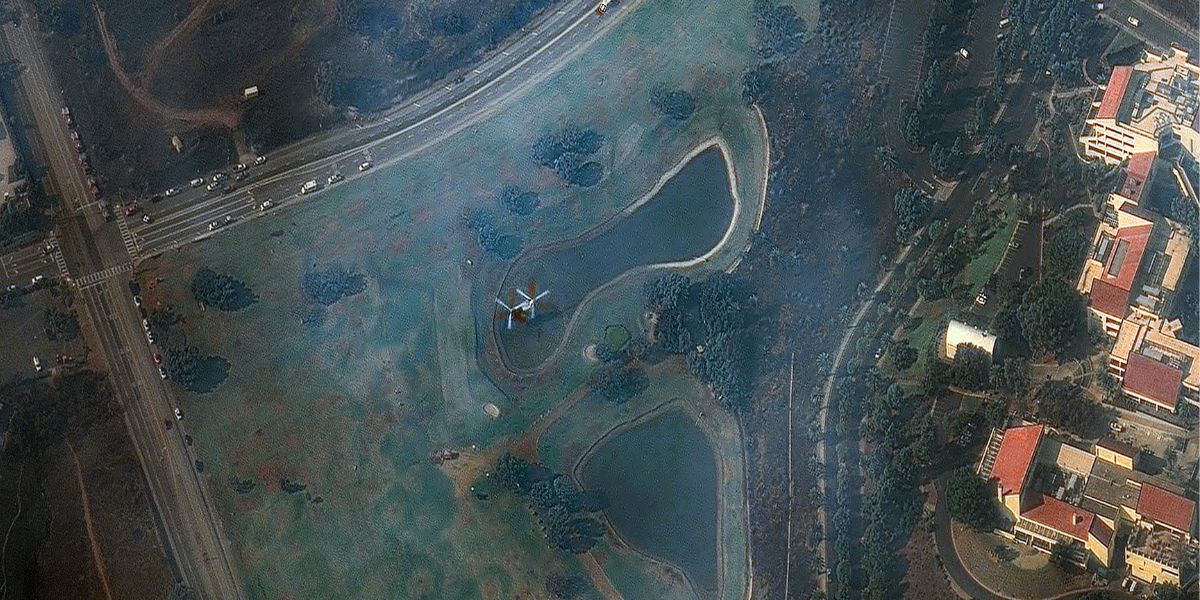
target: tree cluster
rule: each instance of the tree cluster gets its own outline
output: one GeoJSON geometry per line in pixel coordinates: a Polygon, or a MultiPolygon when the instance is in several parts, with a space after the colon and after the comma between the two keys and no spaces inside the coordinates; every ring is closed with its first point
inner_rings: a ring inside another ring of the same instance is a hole
{"type": "Polygon", "coordinates": [[[599,163],[588,159],[602,148],[604,140],[603,136],[590,129],[568,126],[557,132],[544,135],[535,142],[532,148],[532,158],[539,164],[552,170],[564,180],[573,185],[584,187],[589,187],[598,183],[603,175],[603,166],[599,163]]]}
{"type": "Polygon", "coordinates": [[[931,200],[928,195],[914,187],[904,187],[894,195],[894,208],[896,219],[896,228],[895,232],[896,240],[900,243],[906,243],[920,227],[930,211],[931,200]]]}
{"type": "Polygon", "coordinates": [[[496,214],[489,210],[477,210],[466,214],[465,223],[468,228],[475,232],[478,244],[482,250],[502,260],[510,260],[516,257],[523,248],[524,240],[518,235],[509,232],[497,222],[496,214]]]}
{"type": "Polygon", "coordinates": [[[325,269],[311,271],[305,274],[302,283],[302,289],[304,294],[309,300],[325,306],[330,306],[343,298],[353,296],[365,291],[366,287],[365,276],[359,273],[349,271],[337,266],[332,266],[325,269]]]}
{"type": "Polygon", "coordinates": [[[77,338],[80,332],[79,322],[75,314],[63,312],[53,307],[47,307],[43,314],[45,331],[48,339],[53,340],[73,341],[77,338]]]}
{"type": "Polygon", "coordinates": [[[29,234],[41,231],[49,224],[43,213],[36,209],[17,202],[6,202],[0,208],[0,247],[5,247],[17,242],[29,234]]]}
{"type": "Polygon", "coordinates": [[[696,102],[691,93],[681,89],[656,89],[651,94],[651,103],[658,112],[676,121],[683,121],[689,118],[695,110],[696,102]]]}
{"type": "Polygon", "coordinates": [[[216,355],[208,356],[202,355],[198,348],[189,344],[182,327],[182,318],[169,307],[148,313],[147,320],[150,333],[154,336],[155,342],[162,350],[163,362],[162,367],[169,379],[187,390],[198,393],[211,391],[227,377],[230,364],[225,358],[216,355]]]}
{"type": "Polygon", "coordinates": [[[1088,398],[1082,388],[1069,382],[1055,380],[1046,382],[1038,390],[1035,396],[1039,420],[1056,427],[1070,431],[1084,438],[1096,438],[1104,433],[1111,419],[1102,406],[1088,398]]]}
{"type": "Polygon", "coordinates": [[[1065,347],[1086,329],[1086,317],[1081,299],[1069,285],[1060,279],[1045,279],[1032,286],[1023,296],[1017,311],[1022,336],[1032,349],[1040,351],[1053,352],[1065,347]]]}
{"type": "Polygon", "coordinates": [[[503,207],[514,214],[522,216],[527,216],[535,212],[539,205],[540,201],[538,193],[532,191],[524,190],[518,186],[512,184],[503,186],[497,196],[497,202],[503,207]]]}
{"type": "Polygon", "coordinates": [[[950,370],[951,379],[954,384],[966,390],[977,391],[986,389],[990,385],[991,365],[991,356],[980,347],[969,344],[961,344],[956,350],[954,360],[950,370]]]}
{"type": "Polygon", "coordinates": [[[1075,278],[1081,268],[1087,253],[1089,241],[1079,230],[1072,228],[1055,231],[1050,237],[1045,246],[1043,266],[1047,276],[1066,280],[1075,278]]]}
{"type": "Polygon", "coordinates": [[[993,493],[986,483],[974,474],[970,469],[963,467],[953,472],[946,482],[945,497],[946,507],[954,519],[978,531],[989,531],[999,524],[993,493]]]}
{"type": "Polygon", "coordinates": [[[603,534],[603,528],[597,520],[588,514],[604,509],[603,495],[593,492],[581,492],[567,476],[554,473],[539,464],[531,464],[507,452],[498,461],[495,472],[498,482],[507,489],[528,501],[539,515],[547,541],[552,547],[576,553],[586,552],[591,549],[603,534]]]}
{"type": "Polygon", "coordinates": [[[635,365],[618,362],[610,362],[597,368],[592,374],[589,381],[592,388],[596,393],[606,400],[617,404],[621,404],[635,397],[644,391],[649,385],[649,381],[644,371],[635,365]]]}
{"type": "Polygon", "coordinates": [[[645,285],[646,308],[657,316],[654,344],[664,351],[685,355],[690,371],[710,387],[718,401],[727,408],[744,409],[750,396],[747,389],[746,364],[751,351],[744,315],[744,307],[748,294],[726,273],[717,273],[702,281],[693,282],[683,275],[673,273],[645,285]]]}
{"type": "Polygon", "coordinates": [[[193,277],[190,288],[194,298],[204,305],[224,311],[236,311],[247,307],[257,302],[257,296],[241,281],[227,274],[219,274],[207,268],[201,268],[193,277]]]}
{"type": "Polygon", "coordinates": [[[755,0],[754,4],[756,51],[764,58],[770,58],[779,55],[790,55],[799,49],[806,39],[806,24],[791,5],[775,3],[771,0],[755,0]]]}

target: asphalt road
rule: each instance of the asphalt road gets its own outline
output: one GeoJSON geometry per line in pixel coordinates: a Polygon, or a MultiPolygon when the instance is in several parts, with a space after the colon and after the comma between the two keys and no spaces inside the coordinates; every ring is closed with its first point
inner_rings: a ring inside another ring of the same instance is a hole
{"type": "Polygon", "coordinates": [[[182,193],[140,206],[142,211],[128,218],[126,224],[133,237],[135,259],[152,256],[212,234],[223,234],[239,223],[297,201],[319,198],[324,190],[342,183],[329,183],[328,177],[336,172],[348,180],[362,175],[358,167],[369,160],[373,169],[407,158],[482,120],[513,94],[553,71],[552,67],[568,59],[620,15],[615,10],[600,18],[591,12],[593,3],[575,0],[554,11],[519,40],[467,72],[458,84],[440,83],[426,93],[365,124],[360,123],[271,153],[264,165],[247,167],[245,181],[236,182],[230,169],[225,171],[239,188],[229,194],[181,183],[182,193]],[[302,184],[316,180],[319,189],[308,194],[300,194],[302,184]],[[268,199],[275,205],[270,211],[260,211],[260,205],[268,199]],[[142,215],[150,215],[151,223],[143,223],[142,215]]]}
{"type": "Polygon", "coordinates": [[[105,222],[98,212],[59,110],[64,102],[38,41],[32,18],[25,18],[23,27],[4,26],[4,35],[16,58],[26,66],[20,82],[33,107],[40,143],[45,147],[52,184],[64,200],[50,254],[38,246],[0,257],[4,282],[26,283],[33,274],[58,272],[81,293],[85,327],[107,366],[154,501],[162,538],[177,577],[202,598],[242,598],[245,594],[220,523],[185,436],[187,420],[175,422],[170,390],[153,364],[151,347],[142,330],[140,309],[132,302],[126,275],[137,260],[211,234],[208,223],[231,223],[218,231],[224,235],[237,223],[260,214],[256,206],[270,198],[277,206],[321,197],[321,190],[301,196],[300,185],[311,178],[324,182],[333,171],[343,173],[348,179],[359,175],[358,165],[367,158],[379,167],[411,155],[486,117],[502,102],[580,51],[621,14],[619,10],[597,18],[590,0],[571,0],[544,15],[516,40],[464,74],[456,76],[366,124],[346,127],[276,151],[265,165],[253,168],[238,192],[215,196],[194,188],[146,207],[152,223],[141,223],[140,214],[125,220],[120,209],[115,223],[105,222]]]}
{"type": "Polygon", "coordinates": [[[1186,49],[1192,49],[1193,56],[1197,47],[1197,32],[1191,31],[1184,25],[1179,23],[1149,4],[1135,0],[1111,0],[1104,2],[1105,8],[1102,17],[1147,44],[1163,52],[1173,44],[1186,49]],[[1128,22],[1128,17],[1133,17],[1139,21],[1139,25],[1135,27],[1128,22]]]}

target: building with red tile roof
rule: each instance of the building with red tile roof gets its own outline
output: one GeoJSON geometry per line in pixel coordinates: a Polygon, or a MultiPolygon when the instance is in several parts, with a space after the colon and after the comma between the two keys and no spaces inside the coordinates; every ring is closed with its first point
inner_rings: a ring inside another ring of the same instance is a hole
{"type": "Polygon", "coordinates": [[[1147,53],[1137,65],[1114,67],[1102,96],[1094,102],[1080,139],[1084,156],[1099,159],[1112,166],[1120,164],[1139,154],[1156,152],[1159,148],[1159,130],[1164,124],[1170,127],[1175,138],[1195,157],[1200,138],[1194,125],[1198,119],[1197,100],[1200,95],[1200,67],[1189,62],[1187,51],[1173,49],[1165,55],[1147,53]]]}
{"type": "Polygon", "coordinates": [[[996,483],[998,499],[1014,518],[1021,512],[1021,496],[1032,470],[1033,465],[1041,440],[1044,429],[1043,425],[1028,425],[1007,429],[1004,433],[988,478],[996,483]]]}
{"type": "Polygon", "coordinates": [[[1175,412],[1182,385],[1183,373],[1181,369],[1161,362],[1137,352],[1131,352],[1127,358],[1122,384],[1123,391],[1133,398],[1169,412],[1175,412]]]}
{"type": "Polygon", "coordinates": [[[1195,519],[1196,503],[1189,499],[1148,482],[1144,482],[1141,487],[1136,509],[1136,513],[1144,523],[1152,527],[1160,526],[1175,532],[1183,536],[1187,539],[1191,539],[1195,519]]]}
{"type": "Polygon", "coordinates": [[[1017,539],[1028,542],[1036,548],[1050,553],[1057,546],[1065,547],[1065,555],[1078,564],[1086,564],[1091,557],[1105,567],[1109,566],[1112,547],[1113,530],[1092,512],[1041,493],[1034,505],[1020,515],[1014,527],[1014,534],[1017,539]]]}

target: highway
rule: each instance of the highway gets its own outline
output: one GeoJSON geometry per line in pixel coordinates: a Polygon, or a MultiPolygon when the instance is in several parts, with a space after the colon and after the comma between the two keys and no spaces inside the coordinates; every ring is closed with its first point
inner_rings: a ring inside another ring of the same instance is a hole
{"type": "Polygon", "coordinates": [[[160,535],[176,577],[200,598],[244,598],[243,582],[205,483],[194,467],[196,459],[185,435],[187,420],[175,422],[171,385],[160,377],[141,324],[142,315],[128,288],[128,276],[138,261],[213,233],[227,234],[237,224],[262,214],[257,207],[268,198],[277,206],[272,212],[302,200],[318,200],[329,185],[327,175],[340,171],[347,180],[361,175],[357,166],[369,159],[378,169],[420,151],[487,117],[501,104],[583,50],[622,14],[618,9],[598,18],[589,0],[570,0],[546,13],[511,42],[465,73],[456,75],[368,123],[353,124],[277,150],[265,164],[250,168],[238,191],[225,194],[208,193],[201,187],[189,189],[158,202],[144,204],[144,212],[126,218],[119,207],[115,223],[105,221],[97,209],[60,112],[64,100],[37,38],[34,13],[26,7],[22,26],[4,25],[3,35],[15,58],[26,66],[19,83],[33,108],[40,146],[45,148],[51,182],[63,200],[49,248],[42,244],[0,256],[0,283],[26,286],[35,274],[57,275],[80,294],[81,319],[90,344],[104,360],[146,478],[160,526],[160,535]],[[298,192],[303,182],[312,179],[322,182],[321,189],[303,196],[298,192]],[[215,233],[208,229],[213,222],[223,225],[215,233]],[[141,222],[143,213],[151,216],[150,224],[141,222]]]}
{"type": "Polygon", "coordinates": [[[594,16],[590,2],[573,1],[552,12],[524,37],[492,55],[491,59],[469,70],[457,84],[438,84],[430,90],[366,124],[358,124],[271,153],[266,163],[255,167],[248,156],[245,181],[234,181],[231,170],[224,171],[238,188],[229,194],[181,183],[182,192],[157,202],[142,203],[140,212],[128,218],[126,225],[132,234],[134,258],[152,256],[215,233],[223,233],[236,224],[259,215],[262,201],[270,200],[275,207],[320,197],[324,190],[342,183],[329,184],[328,177],[337,172],[347,180],[363,175],[358,166],[369,161],[374,169],[409,157],[486,118],[499,104],[554,70],[547,66],[559,64],[584,48],[587,42],[618,18],[612,11],[604,17],[594,16]],[[299,188],[309,180],[317,181],[318,191],[302,195],[299,188]],[[151,222],[143,223],[142,215],[150,215],[151,222]]]}

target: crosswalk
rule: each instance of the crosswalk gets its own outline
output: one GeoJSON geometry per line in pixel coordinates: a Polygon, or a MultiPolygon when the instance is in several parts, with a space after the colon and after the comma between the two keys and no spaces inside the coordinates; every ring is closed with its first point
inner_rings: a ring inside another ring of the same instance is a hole
{"type": "Polygon", "coordinates": [[[110,267],[103,270],[91,273],[75,279],[76,286],[81,289],[87,288],[98,284],[112,276],[132,270],[132,262],[128,262],[110,267]]]}
{"type": "Polygon", "coordinates": [[[117,218],[119,228],[125,248],[130,258],[134,260],[139,256],[140,249],[135,234],[129,228],[125,218],[117,218]]]}
{"type": "Polygon", "coordinates": [[[51,233],[47,240],[48,245],[54,249],[51,253],[61,276],[70,281],[71,276],[64,257],[61,251],[55,234],[51,233]]]}

